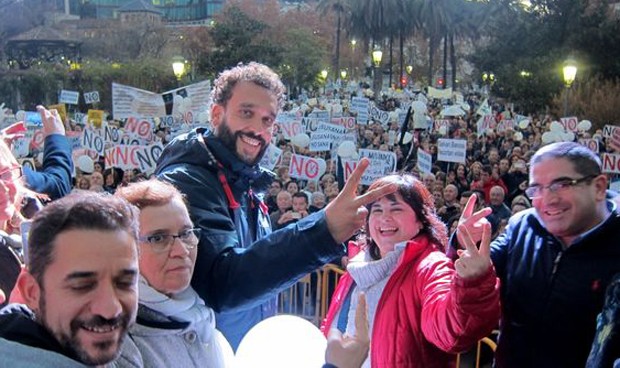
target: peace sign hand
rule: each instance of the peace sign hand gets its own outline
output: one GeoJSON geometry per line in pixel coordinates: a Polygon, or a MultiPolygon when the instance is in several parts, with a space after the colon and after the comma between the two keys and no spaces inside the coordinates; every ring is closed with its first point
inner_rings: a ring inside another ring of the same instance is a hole
{"type": "MultiPolygon", "coordinates": [[[[460,232],[459,230],[462,224],[467,230],[473,242],[476,243],[480,242],[482,238],[482,230],[484,225],[489,223],[485,217],[491,214],[492,210],[487,207],[477,212],[473,213],[477,199],[476,193],[472,195],[467,202],[459,220],[459,227],[456,232],[460,232]]],[[[466,246],[457,235],[457,239],[462,247],[466,246]]]]}
{"type": "Polygon", "coordinates": [[[459,259],[455,261],[454,265],[458,275],[463,279],[474,278],[484,275],[488,270],[491,265],[490,254],[491,230],[491,224],[487,222],[481,225],[482,232],[482,236],[479,250],[476,244],[466,226],[462,224],[458,226],[457,233],[457,237],[460,243],[465,246],[465,249],[459,249],[457,252],[459,259]]]}
{"type": "Polygon", "coordinates": [[[363,195],[358,196],[356,192],[363,173],[371,162],[367,158],[363,158],[351,174],[343,189],[336,198],[327,205],[325,210],[328,229],[335,241],[339,243],[343,242],[350,238],[355,232],[364,226],[368,211],[365,206],[388,194],[395,192],[398,188],[398,184],[386,184],[367,192],[363,195]]]}

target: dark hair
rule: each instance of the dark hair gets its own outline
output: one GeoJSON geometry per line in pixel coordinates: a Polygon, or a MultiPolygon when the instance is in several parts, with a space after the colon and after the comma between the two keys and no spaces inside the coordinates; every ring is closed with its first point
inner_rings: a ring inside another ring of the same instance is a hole
{"type": "Polygon", "coordinates": [[[184,195],[175,187],[171,184],[157,179],[150,179],[129,184],[127,186],[118,188],[114,195],[126,200],[141,210],[146,207],[153,206],[162,206],[170,203],[173,199],[178,198],[187,205],[184,195]]]}
{"type": "MultiPolygon", "coordinates": [[[[138,209],[120,197],[115,197],[105,193],[97,193],[86,191],[76,191],[64,197],[52,202],[35,215],[29,235],[28,260],[28,269],[30,273],[43,288],[43,277],[48,266],[52,263],[55,246],[55,241],[58,235],[64,232],[72,230],[82,230],[127,231],[136,241],[138,237],[138,209]]],[[[84,246],[88,246],[88,240],[84,238],[84,246]]]]}
{"type": "Polygon", "coordinates": [[[301,191],[294,193],[292,196],[292,198],[304,198],[307,204],[308,202],[309,204],[309,199],[306,193],[302,191],[301,191]]]}
{"type": "MultiPolygon", "coordinates": [[[[443,252],[448,240],[446,226],[435,213],[434,197],[424,185],[423,183],[410,174],[393,174],[376,180],[369,188],[369,191],[384,184],[397,183],[398,187],[397,193],[399,193],[405,202],[412,208],[422,225],[421,234],[426,234],[435,245],[443,252]]],[[[369,253],[373,259],[381,259],[379,249],[374,240],[369,237],[368,242],[369,253]]],[[[366,234],[370,234],[368,226],[369,215],[366,220],[366,234]]],[[[395,194],[390,194],[385,196],[391,200],[395,199],[395,194]]],[[[368,207],[372,207],[372,202],[368,207]]]]}
{"type": "Polygon", "coordinates": [[[567,160],[572,163],[576,172],[584,176],[597,175],[601,175],[601,162],[598,156],[588,148],[582,145],[572,142],[560,142],[544,146],[538,150],[530,160],[530,168],[533,168],[533,166],[548,159],[558,159],[562,158],[567,160]]]}
{"type": "Polygon", "coordinates": [[[223,71],[214,82],[211,94],[211,99],[212,103],[225,106],[232,96],[232,91],[236,84],[241,81],[251,82],[268,90],[276,96],[278,103],[278,110],[284,105],[284,98],[285,88],[278,75],[270,68],[262,64],[254,62],[251,62],[245,65],[241,63],[230,69],[223,71]]]}

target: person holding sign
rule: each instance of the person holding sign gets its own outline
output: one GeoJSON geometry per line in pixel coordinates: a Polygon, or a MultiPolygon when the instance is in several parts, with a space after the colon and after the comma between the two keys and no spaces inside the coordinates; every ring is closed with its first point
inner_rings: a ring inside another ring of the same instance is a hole
{"type": "Polygon", "coordinates": [[[225,71],[215,80],[212,92],[211,122],[213,132],[200,128],[175,138],[162,152],[155,171],[159,178],[172,183],[188,197],[190,214],[195,225],[201,229],[196,265],[191,284],[201,298],[216,311],[217,325],[235,350],[242,338],[251,327],[276,312],[276,295],[308,273],[342,255],[342,244],[362,226],[367,212],[364,205],[394,190],[393,186],[382,186],[359,197],[356,192],[362,174],[369,164],[369,160],[362,160],[337,198],[323,210],[310,215],[290,226],[272,233],[267,208],[259,195],[266,191],[273,178],[273,174],[257,166],[272,139],[275,118],[284,102],[284,87],[277,74],[263,64],[249,63],[225,71]]]}
{"type": "MultiPolygon", "coordinates": [[[[498,345],[495,355],[495,365],[500,368],[521,367],[584,367],[588,356],[595,332],[597,315],[602,309],[605,291],[613,276],[620,272],[620,248],[617,240],[620,235],[620,215],[615,204],[606,198],[607,178],[601,171],[601,162],[597,155],[585,146],[571,142],[562,142],[544,146],[530,159],[529,184],[525,192],[531,200],[534,208],[522,211],[511,217],[505,230],[491,245],[490,256],[501,280],[503,312],[498,345]]],[[[480,227],[490,210],[486,208],[473,214],[473,206],[468,205],[463,212],[457,232],[469,234],[475,242],[482,240],[480,227]]],[[[466,245],[460,237],[456,237],[459,245],[466,245]]]]}
{"type": "Polygon", "coordinates": [[[454,264],[444,253],[447,237],[446,227],[435,213],[433,197],[424,184],[410,175],[398,175],[394,174],[377,180],[370,186],[370,190],[389,184],[398,184],[398,191],[380,198],[370,204],[365,228],[367,248],[349,261],[346,274],[341,277],[322,327],[324,334],[335,328],[349,335],[355,334],[354,319],[358,293],[362,292],[366,295],[371,346],[370,355],[362,367],[447,367],[454,362],[456,353],[466,350],[478,340],[490,333],[500,320],[499,285],[489,257],[491,229],[488,223],[484,228],[480,249],[462,232],[461,239],[467,246],[454,264]]]}

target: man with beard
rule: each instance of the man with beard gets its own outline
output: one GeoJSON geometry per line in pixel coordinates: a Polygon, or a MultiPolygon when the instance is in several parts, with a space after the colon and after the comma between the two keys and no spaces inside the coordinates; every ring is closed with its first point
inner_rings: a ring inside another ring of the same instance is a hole
{"type": "Polygon", "coordinates": [[[362,160],[338,197],[323,210],[310,215],[291,226],[272,233],[267,207],[260,198],[274,177],[273,173],[260,168],[258,164],[271,141],[276,116],[284,101],[284,87],[277,74],[267,67],[256,62],[226,70],[215,80],[211,96],[211,121],[213,132],[199,128],[176,138],[165,148],[157,164],[156,173],[161,179],[171,182],[187,196],[191,216],[194,224],[202,229],[192,285],[205,302],[217,312],[217,325],[235,349],[248,330],[262,320],[276,313],[276,295],[308,273],[343,255],[343,243],[363,225],[367,211],[363,206],[396,189],[388,186],[357,197],[356,191],[361,175],[368,165],[368,160],[362,160]]]}
{"type": "Polygon", "coordinates": [[[122,199],[88,192],[75,193],[51,203],[34,217],[29,239],[27,268],[19,276],[16,287],[26,305],[12,304],[5,308],[0,316],[0,367],[76,367],[104,365],[112,361],[118,356],[129,325],[135,320],[137,308],[138,255],[137,248],[138,224],[137,209],[122,199]]]}

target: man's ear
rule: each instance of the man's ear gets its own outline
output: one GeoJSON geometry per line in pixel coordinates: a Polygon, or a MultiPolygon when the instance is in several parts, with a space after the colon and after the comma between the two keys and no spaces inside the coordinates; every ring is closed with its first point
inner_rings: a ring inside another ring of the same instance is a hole
{"type": "Polygon", "coordinates": [[[607,187],[608,185],[607,180],[607,176],[604,174],[602,174],[597,177],[593,179],[595,184],[597,193],[596,198],[598,200],[603,201],[606,199],[607,187]]]}
{"type": "Polygon", "coordinates": [[[36,279],[24,268],[17,279],[16,286],[11,296],[11,302],[20,302],[26,304],[32,311],[38,311],[42,291],[40,286],[36,279]],[[22,300],[15,300],[20,299],[22,300]]]}
{"type": "Polygon", "coordinates": [[[224,120],[224,116],[225,110],[224,106],[217,104],[213,104],[211,108],[211,124],[215,130],[224,120]]]}

